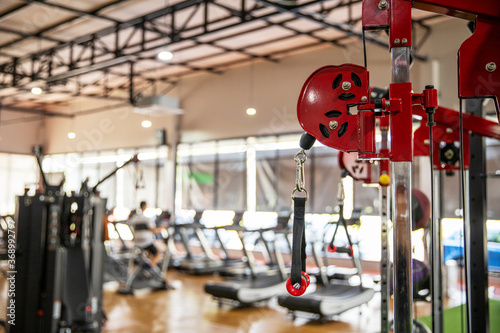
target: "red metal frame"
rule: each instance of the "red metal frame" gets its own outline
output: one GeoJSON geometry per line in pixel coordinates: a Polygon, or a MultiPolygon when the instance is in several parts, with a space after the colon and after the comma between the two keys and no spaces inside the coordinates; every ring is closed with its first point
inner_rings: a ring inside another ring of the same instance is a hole
{"type": "Polygon", "coordinates": [[[357,153],[353,152],[351,153],[347,153],[340,151],[338,157],[338,161],[340,168],[348,171],[350,176],[355,180],[362,181],[368,184],[372,183],[372,166],[370,162],[365,160],[360,160],[357,153]]]}
{"type": "Polygon", "coordinates": [[[391,0],[390,5],[388,9],[390,14],[389,35],[390,39],[390,43],[390,47],[411,46],[412,44],[412,28],[411,13],[412,3],[408,1],[391,0]]]}
{"type": "MultiPolygon", "coordinates": [[[[323,67],[314,72],[305,82],[300,95],[297,108],[299,121],[304,130],[326,145],[347,152],[358,152],[361,159],[388,159],[395,162],[402,161],[412,161],[414,147],[418,155],[428,152],[424,142],[429,138],[423,127],[415,133],[416,143],[413,142],[412,115],[416,113],[426,120],[426,108],[437,108],[437,91],[429,87],[420,94],[413,93],[411,82],[393,83],[389,86],[389,100],[382,99],[382,106],[379,110],[381,128],[390,128],[391,140],[390,150],[384,149],[376,153],[375,142],[375,105],[369,102],[369,71],[364,67],[352,64],[323,67]],[[354,115],[350,110],[355,106],[358,112],[354,115]]],[[[500,90],[500,70],[486,65],[493,63],[500,65],[500,5],[500,0],[484,0],[480,6],[467,0],[385,0],[363,0],[363,25],[365,29],[389,29],[391,47],[411,46],[411,12],[412,4],[417,8],[469,19],[477,18],[477,26],[473,35],[464,42],[459,52],[459,95],[464,98],[481,97],[494,97],[498,115],[500,90]]],[[[438,124],[435,129],[436,145],[440,142],[456,142],[458,112],[439,107],[434,118],[438,124]]],[[[486,136],[496,137],[497,130],[494,123],[464,115],[464,129],[471,130],[486,136]]],[[[436,160],[436,167],[441,167],[436,160]]]]}
{"type": "MultiPolygon", "coordinates": [[[[314,72],[306,81],[300,93],[297,109],[299,121],[303,129],[325,145],[347,152],[358,152],[361,159],[382,159],[379,183],[385,187],[388,181],[389,160],[395,162],[411,162],[414,154],[429,154],[429,145],[433,144],[434,151],[433,162],[438,168],[454,168],[454,165],[439,165],[439,146],[441,142],[453,143],[460,140],[458,122],[459,112],[438,107],[437,91],[429,86],[420,94],[413,93],[409,75],[408,52],[412,42],[411,11],[412,7],[476,21],[476,28],[472,36],[463,43],[458,53],[459,93],[460,98],[475,98],[488,97],[494,99],[497,115],[500,121],[500,65],[500,0],[484,0],[480,2],[467,0],[363,0],[362,23],[364,30],[388,29],[392,52],[393,77],[389,89],[389,99],[371,104],[369,100],[369,71],[364,67],[351,64],[323,67],[314,72]],[[390,128],[391,142],[390,147],[375,151],[375,115],[380,116],[379,127],[384,130],[390,128]],[[434,120],[437,124],[433,131],[434,140],[430,144],[427,123],[428,114],[434,114],[434,120]],[[422,116],[420,128],[413,134],[413,113],[422,116]],[[355,105],[358,112],[354,115],[351,110],[355,105]]],[[[402,280],[399,296],[395,296],[395,330],[411,328],[411,277],[411,259],[409,242],[405,241],[411,232],[407,229],[411,213],[409,206],[411,183],[411,163],[394,163],[394,189],[393,222],[395,226],[395,274],[395,282],[402,280]],[[404,303],[407,299],[410,306],[397,307],[398,301],[404,303]],[[409,267],[408,275],[402,274],[409,267]]],[[[493,123],[481,118],[463,114],[463,131],[470,131],[500,139],[500,128],[493,123]]],[[[463,135],[463,141],[466,160],[464,164],[469,164],[468,135],[463,135]]],[[[297,292],[291,285],[286,285],[290,293],[297,292]]]]}
{"type": "Polygon", "coordinates": [[[305,82],[300,94],[297,109],[299,121],[303,129],[325,145],[346,152],[358,151],[360,159],[379,159],[388,158],[392,161],[412,161],[413,153],[412,107],[418,106],[422,109],[433,108],[437,107],[437,91],[432,88],[425,89],[422,94],[411,93],[411,83],[395,83],[390,85],[389,89],[390,99],[382,99],[380,114],[385,116],[380,118],[382,128],[390,128],[392,140],[390,149],[376,152],[375,141],[375,104],[368,103],[369,81],[369,74],[365,67],[348,64],[340,66],[329,66],[323,67],[314,72],[305,82]],[[357,109],[357,114],[352,114],[351,109],[355,105],[357,109]]]}
{"type": "Polygon", "coordinates": [[[374,145],[366,142],[375,139],[375,119],[369,115],[360,116],[352,114],[349,109],[353,106],[367,104],[369,95],[368,72],[365,67],[351,64],[338,66],[325,66],[315,71],[306,81],[300,93],[297,109],[299,121],[304,130],[326,145],[346,152],[362,150],[366,153],[366,148],[374,149],[374,145]]]}
{"type": "Polygon", "coordinates": [[[423,10],[460,18],[466,19],[471,21],[475,20],[476,16],[482,17],[499,18],[500,16],[500,2],[496,0],[483,0],[479,1],[463,0],[403,0],[408,2],[412,2],[414,7],[423,10]]]}
{"type": "MultiPolygon", "coordinates": [[[[500,33],[500,0],[483,0],[479,1],[461,0],[413,0],[412,2],[415,8],[465,19],[476,22],[476,28],[473,34],[461,46],[458,52],[459,96],[463,98],[493,98],[499,120],[500,122],[500,108],[499,104],[500,92],[500,33]],[[488,68],[488,64],[495,64],[495,66],[488,68]]],[[[365,0],[364,2],[372,2],[372,0],[365,0]]],[[[402,0],[409,3],[411,0],[402,0]]]]}
{"type": "MultiPolygon", "coordinates": [[[[438,170],[450,171],[459,170],[459,165],[442,164],[440,160],[440,148],[441,144],[454,144],[460,142],[460,135],[458,123],[452,122],[453,123],[437,121],[435,126],[433,128],[433,162],[434,168],[438,170]]],[[[421,116],[420,127],[414,132],[414,156],[429,156],[430,152],[429,127],[426,124],[428,119],[426,113],[418,106],[414,108],[414,114],[421,116]]],[[[468,169],[469,163],[469,137],[466,130],[464,130],[463,142],[464,144],[464,167],[468,169]]],[[[435,113],[440,113],[440,107],[435,113]]]]}
{"type": "MultiPolygon", "coordinates": [[[[452,143],[460,141],[459,122],[460,113],[458,111],[443,107],[437,107],[434,117],[436,124],[433,130],[434,147],[433,162],[436,169],[450,171],[457,170],[459,166],[441,165],[439,157],[439,147],[441,143],[452,143]]],[[[500,126],[494,122],[486,119],[465,113],[463,115],[463,123],[464,167],[468,169],[469,163],[469,132],[475,133],[483,136],[500,140],[500,126]]],[[[426,125],[428,119],[424,109],[419,105],[413,106],[413,114],[422,117],[420,127],[414,132],[414,156],[429,156],[429,129],[426,125]]]]}
{"type": "Polygon", "coordinates": [[[362,21],[364,29],[370,30],[377,29],[389,29],[390,47],[411,46],[411,6],[419,9],[443,14],[476,22],[476,31],[462,45],[458,52],[459,96],[463,98],[493,98],[498,118],[500,123],[500,33],[500,0],[483,0],[479,1],[461,0],[385,0],[385,6],[381,6],[381,0],[363,0],[362,21]]]}
{"type": "Polygon", "coordinates": [[[500,92],[500,19],[494,20],[485,18],[478,16],[476,23],[476,29],[472,36],[465,40],[461,46],[458,53],[459,96],[463,98],[493,98],[499,121],[500,121],[500,108],[499,104],[500,92]]]}

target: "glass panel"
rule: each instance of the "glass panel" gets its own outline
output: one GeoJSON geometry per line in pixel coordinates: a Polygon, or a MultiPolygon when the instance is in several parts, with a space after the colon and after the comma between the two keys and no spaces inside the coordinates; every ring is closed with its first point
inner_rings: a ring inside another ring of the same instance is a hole
{"type": "Polygon", "coordinates": [[[246,208],[246,153],[240,152],[241,153],[221,154],[218,155],[219,161],[218,166],[219,168],[216,181],[217,187],[217,196],[216,209],[240,211],[244,211],[246,208]]]}
{"type": "Polygon", "coordinates": [[[141,160],[135,169],[135,183],[137,206],[140,201],[146,201],[149,207],[153,208],[154,206],[156,209],[157,199],[157,176],[156,160],[141,160]]]}
{"type": "Polygon", "coordinates": [[[166,168],[165,165],[167,161],[166,157],[160,157],[158,161],[159,165],[158,176],[159,174],[158,181],[158,193],[157,204],[159,209],[165,210],[168,204],[167,199],[167,192],[171,191],[174,184],[167,182],[166,168]]]}
{"type": "MultiPolygon", "coordinates": [[[[500,185],[500,175],[496,178],[489,178],[487,181],[487,217],[489,218],[500,219],[500,205],[497,203],[500,202],[500,191],[497,190],[500,185]]],[[[486,170],[488,174],[500,173],[500,147],[496,141],[496,145],[487,147],[486,151],[487,161],[487,166],[486,170]]]]}
{"type": "Polygon", "coordinates": [[[81,187],[81,183],[83,180],[81,173],[81,164],[82,162],[80,154],[74,153],[69,154],[61,155],[61,163],[63,167],[62,171],[64,171],[65,179],[65,183],[63,187],[66,192],[75,191],[79,191],[81,187]]]}
{"type": "MultiPolygon", "coordinates": [[[[117,171],[115,176],[117,189],[116,194],[116,206],[120,208],[120,211],[125,211],[121,208],[136,209],[139,204],[136,197],[135,178],[137,164],[132,163],[117,171]]],[[[116,152],[115,159],[117,167],[128,161],[135,153],[135,150],[129,149],[125,150],[121,149],[116,152]]]]}
{"type": "MultiPolygon", "coordinates": [[[[105,181],[98,187],[98,191],[100,192],[100,196],[107,199],[107,203],[106,208],[110,209],[116,206],[116,199],[117,185],[116,174],[105,181]]],[[[112,172],[116,169],[116,163],[104,163],[99,165],[99,172],[98,176],[99,180],[103,179],[106,176],[112,172]]]]}
{"type": "MultiPolygon", "coordinates": [[[[100,180],[99,173],[99,164],[97,163],[88,163],[90,164],[85,164],[80,166],[81,174],[80,182],[84,181],[88,179],[88,186],[91,188],[97,184],[100,180]]],[[[83,158],[89,157],[84,155],[83,158]]]]}
{"type": "Polygon", "coordinates": [[[25,188],[35,188],[38,180],[38,167],[34,157],[27,155],[0,154],[4,156],[0,162],[0,180],[3,185],[3,195],[0,193],[0,215],[11,214],[15,213],[15,197],[18,195],[23,195],[25,188]]]}
{"type": "Polygon", "coordinates": [[[256,186],[256,197],[257,203],[256,207],[257,211],[272,211],[277,209],[277,203],[278,195],[277,197],[278,184],[277,180],[278,174],[278,160],[276,151],[256,151],[256,177],[257,181],[256,186]]]}
{"type": "Polygon", "coordinates": [[[325,213],[330,214],[334,212],[336,206],[338,205],[337,200],[338,185],[340,180],[340,171],[338,163],[338,151],[327,147],[314,147],[314,193],[311,197],[312,208],[311,212],[320,214],[325,213]]]}
{"type": "Polygon", "coordinates": [[[460,171],[456,171],[452,174],[443,176],[443,198],[446,199],[442,201],[443,209],[443,217],[454,218],[460,216],[460,212],[459,210],[461,198],[460,193],[460,171]]]}
{"type": "Polygon", "coordinates": [[[358,210],[362,212],[362,214],[373,215],[378,215],[379,212],[378,207],[378,188],[374,187],[366,187],[362,181],[354,181],[354,211],[358,210]]]}
{"type": "Polygon", "coordinates": [[[184,165],[183,175],[185,176],[183,183],[183,193],[184,199],[182,204],[184,209],[193,209],[197,210],[214,209],[213,205],[214,203],[214,183],[215,161],[215,155],[207,156],[193,156],[189,164],[184,165]]]}
{"type": "Polygon", "coordinates": [[[138,176],[140,173],[138,164],[133,164],[127,166],[120,170],[123,175],[123,191],[122,189],[123,197],[123,206],[130,209],[134,209],[138,208],[139,204],[143,197],[138,196],[138,188],[136,188],[138,179],[138,176]]]}

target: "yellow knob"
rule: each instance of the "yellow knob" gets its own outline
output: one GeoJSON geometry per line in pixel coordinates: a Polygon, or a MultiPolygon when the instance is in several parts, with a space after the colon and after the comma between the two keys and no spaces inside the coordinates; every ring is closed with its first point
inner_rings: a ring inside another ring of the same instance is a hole
{"type": "Polygon", "coordinates": [[[390,178],[389,175],[385,174],[381,174],[383,175],[380,175],[379,180],[379,184],[382,186],[388,186],[390,182],[390,178]]]}

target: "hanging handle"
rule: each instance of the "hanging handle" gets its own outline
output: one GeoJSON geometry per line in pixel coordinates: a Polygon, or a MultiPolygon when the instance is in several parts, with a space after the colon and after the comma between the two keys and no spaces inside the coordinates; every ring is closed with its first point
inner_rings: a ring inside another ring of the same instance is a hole
{"type": "Polygon", "coordinates": [[[293,226],[292,253],[291,275],[286,284],[287,291],[294,296],[300,296],[305,292],[310,283],[309,275],[305,272],[306,268],[306,251],[305,228],[305,205],[308,198],[308,194],[305,188],[305,176],[304,167],[307,157],[305,150],[310,149],[314,144],[315,138],[305,132],[301,138],[300,143],[301,149],[294,157],[296,165],[296,177],[295,186],[292,192],[292,198],[294,215],[293,226]],[[306,197],[296,195],[299,193],[304,193],[306,197]]]}

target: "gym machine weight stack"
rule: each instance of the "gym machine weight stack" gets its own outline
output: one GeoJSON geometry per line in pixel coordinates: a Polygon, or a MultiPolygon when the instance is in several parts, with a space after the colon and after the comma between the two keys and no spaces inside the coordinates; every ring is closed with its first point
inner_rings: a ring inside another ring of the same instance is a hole
{"type": "MultiPolygon", "coordinates": [[[[16,240],[15,267],[9,267],[9,272],[15,279],[15,284],[10,286],[7,308],[6,333],[38,332],[43,333],[100,332],[104,318],[102,306],[103,263],[104,250],[103,235],[104,230],[103,219],[107,199],[99,198],[96,187],[116,172],[119,168],[107,176],[92,188],[87,187],[87,181],[83,183],[79,194],[66,195],[62,190],[63,181],[57,186],[49,185],[41,168],[40,150],[35,149],[35,155],[40,168],[43,187],[33,196],[26,194],[17,197],[15,219],[15,232],[16,240]],[[9,310],[9,305],[14,311],[9,310]]],[[[121,167],[133,161],[138,161],[135,156],[121,167]]]]}

